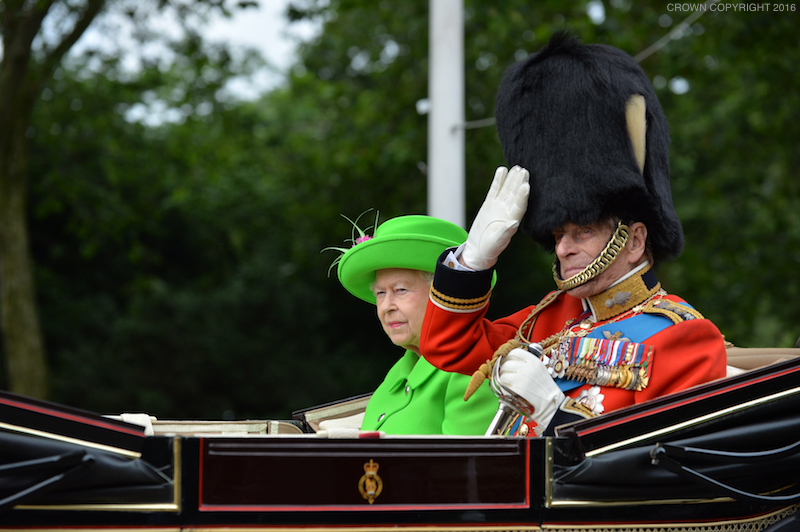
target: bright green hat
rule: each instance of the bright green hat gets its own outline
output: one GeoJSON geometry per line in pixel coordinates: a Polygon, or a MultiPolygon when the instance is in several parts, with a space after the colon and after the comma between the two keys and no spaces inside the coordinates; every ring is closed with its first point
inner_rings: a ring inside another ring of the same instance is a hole
{"type": "Polygon", "coordinates": [[[341,283],[351,294],[375,305],[376,299],[370,287],[375,278],[376,271],[380,269],[397,268],[420,270],[434,273],[437,258],[448,248],[458,246],[466,241],[468,235],[466,231],[453,223],[437,218],[421,215],[407,215],[390,219],[379,226],[371,238],[367,235],[355,240],[353,247],[345,251],[338,261],[338,276],[341,283]]]}

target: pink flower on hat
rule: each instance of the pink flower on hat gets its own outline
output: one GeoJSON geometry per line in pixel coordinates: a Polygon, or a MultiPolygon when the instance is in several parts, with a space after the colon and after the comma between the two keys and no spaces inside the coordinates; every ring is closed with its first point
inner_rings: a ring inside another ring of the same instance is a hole
{"type": "MultiPolygon", "coordinates": [[[[342,257],[348,250],[353,248],[357,245],[373,238],[363,230],[358,227],[358,222],[363,215],[373,210],[373,208],[363,212],[353,221],[343,214],[341,216],[350,222],[353,227],[351,233],[351,238],[344,241],[354,243],[350,248],[338,247],[327,247],[322,250],[322,252],[330,250],[338,251],[340,255],[334,259],[328,270],[328,275],[330,275],[332,268],[338,264],[342,257]],[[356,233],[360,235],[356,238],[356,233]]],[[[366,230],[373,229],[377,230],[379,213],[380,212],[376,211],[375,221],[374,225],[367,228],[366,230]]]]}

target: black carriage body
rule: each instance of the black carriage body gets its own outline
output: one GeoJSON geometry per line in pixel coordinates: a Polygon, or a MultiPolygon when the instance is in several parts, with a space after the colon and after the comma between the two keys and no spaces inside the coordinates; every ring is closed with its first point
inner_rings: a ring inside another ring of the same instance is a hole
{"type": "Polygon", "coordinates": [[[158,530],[203,529],[301,529],[518,530],[760,530],[777,531],[800,530],[797,514],[800,485],[800,358],[753,371],[558,429],[558,438],[400,437],[328,440],[311,434],[236,436],[145,436],[142,428],[88,413],[5,394],[0,399],[0,530],[103,529],[130,527],[158,530]]]}

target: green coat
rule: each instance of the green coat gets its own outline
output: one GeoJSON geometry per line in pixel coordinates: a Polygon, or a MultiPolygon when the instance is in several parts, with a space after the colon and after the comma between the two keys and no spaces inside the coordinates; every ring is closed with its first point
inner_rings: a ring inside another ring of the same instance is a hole
{"type": "Polygon", "coordinates": [[[380,430],[390,434],[484,435],[498,408],[498,401],[489,388],[488,383],[484,383],[466,403],[462,398],[470,380],[469,376],[439,370],[411,351],[406,351],[403,357],[390,369],[381,385],[374,392],[366,409],[362,430],[380,430]]]}

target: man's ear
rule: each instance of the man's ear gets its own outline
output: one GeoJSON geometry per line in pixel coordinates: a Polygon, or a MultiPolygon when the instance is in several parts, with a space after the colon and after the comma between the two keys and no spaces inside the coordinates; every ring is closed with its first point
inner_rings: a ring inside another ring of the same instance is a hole
{"type": "Polygon", "coordinates": [[[628,259],[631,264],[635,264],[639,262],[641,258],[645,255],[648,230],[644,223],[640,222],[635,222],[629,225],[629,238],[626,246],[628,250],[628,259]]]}

